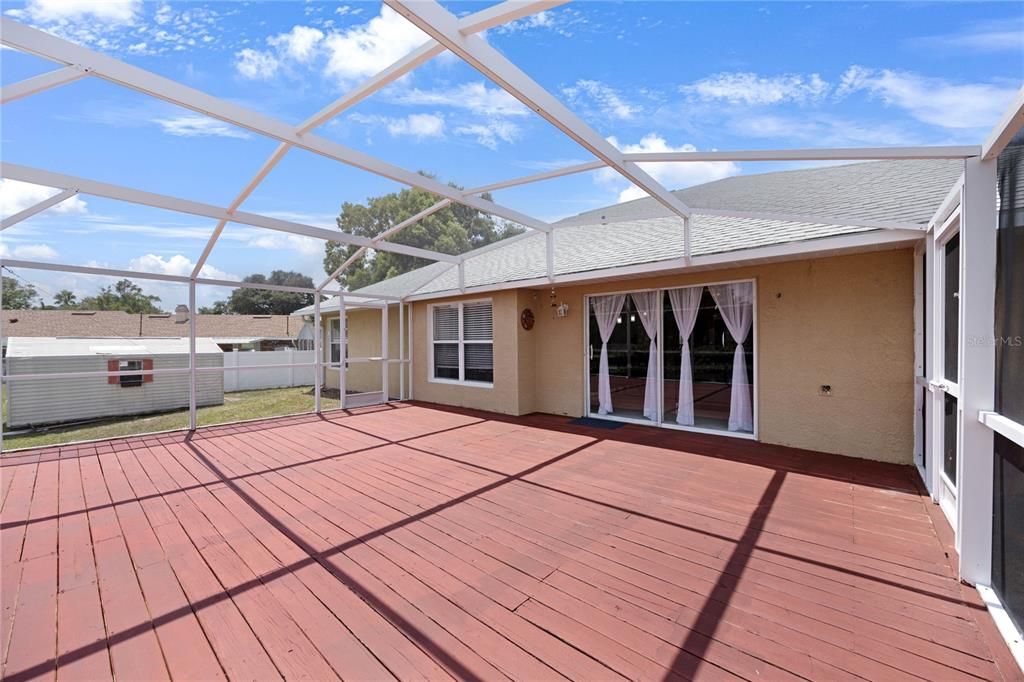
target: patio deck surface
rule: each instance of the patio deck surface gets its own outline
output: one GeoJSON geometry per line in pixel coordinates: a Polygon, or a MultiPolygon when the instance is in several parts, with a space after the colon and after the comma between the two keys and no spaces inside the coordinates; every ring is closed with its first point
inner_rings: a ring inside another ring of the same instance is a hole
{"type": "Polygon", "coordinates": [[[201,430],[192,440],[172,434],[4,455],[2,474],[3,678],[236,679],[623,679],[1015,679],[1018,674],[974,592],[954,579],[947,548],[909,469],[733,439],[628,426],[612,431],[568,426],[567,419],[540,415],[517,419],[417,405],[396,405],[343,414],[297,417],[201,430]]]}

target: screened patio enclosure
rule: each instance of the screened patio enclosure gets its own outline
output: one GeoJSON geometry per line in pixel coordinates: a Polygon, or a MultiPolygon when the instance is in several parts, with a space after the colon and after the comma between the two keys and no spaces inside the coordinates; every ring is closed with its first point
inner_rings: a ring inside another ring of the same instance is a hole
{"type": "MultiPolygon", "coordinates": [[[[1024,468],[1024,378],[1020,357],[1024,339],[1019,138],[1010,144],[1024,122],[1024,90],[987,139],[968,145],[628,153],[617,148],[478,34],[563,3],[559,0],[510,0],[461,17],[432,1],[386,0],[386,4],[428,36],[422,45],[298,124],[282,121],[4,17],[0,37],[3,46],[57,62],[57,70],[3,87],[3,105],[84,79],[100,79],[273,140],[277,147],[251,175],[240,179],[238,195],[219,206],[3,160],[0,176],[53,190],[52,196],[2,220],[2,231],[79,194],[202,217],[215,223],[192,272],[181,275],[10,258],[0,260],[3,267],[176,283],[185,291],[186,313],[196,311],[197,286],[276,288],[204,277],[202,271],[228,224],[354,246],[354,255],[315,288],[275,287],[315,296],[313,321],[317,381],[306,411],[317,414],[344,405],[347,379],[355,364],[367,365],[379,392],[373,402],[412,398],[410,347],[434,341],[401,330],[397,354],[389,352],[387,312],[383,312],[381,352],[358,357],[347,351],[345,328],[325,334],[320,308],[332,296],[344,321],[346,305],[396,310],[400,323],[413,300],[480,295],[493,290],[571,286],[592,280],[623,280],[618,293],[589,297],[577,329],[585,339],[578,366],[590,385],[575,394],[590,415],[757,438],[765,431],[758,423],[758,342],[755,281],[709,282],[704,286],[631,291],[627,280],[643,275],[705,272],[741,263],[805,259],[852,250],[916,249],[918,269],[914,302],[914,377],[907,376],[907,408],[915,400],[913,457],[931,499],[940,505],[956,537],[958,578],[977,588],[1019,661],[1024,662],[1020,628],[1024,615],[1024,578],[1019,561],[1024,513],[1021,472],[1024,468]],[[589,155],[584,161],[463,191],[316,134],[316,129],[443,52],[450,52],[575,142],[589,155]],[[931,160],[957,162],[963,170],[939,210],[927,222],[876,216],[866,204],[834,213],[828,205],[781,211],[769,204],[694,208],[644,170],[651,163],[931,160]],[[618,173],[667,213],[679,255],[625,264],[576,263],[559,241],[561,227],[481,196],[487,192],[595,170],[618,173]],[[294,148],[433,194],[438,203],[371,238],[242,210],[253,191],[294,148]],[[466,283],[474,260],[497,244],[460,254],[433,252],[389,238],[451,203],[462,204],[525,227],[515,243],[534,236],[544,251],[497,283],[466,283]],[[388,251],[429,261],[455,282],[440,292],[377,295],[341,290],[337,277],[369,251],[388,251]],[[700,237],[715,236],[724,220],[787,228],[842,226],[846,232],[794,241],[733,244],[719,251],[700,251],[700,237]],[[326,400],[321,391],[336,376],[341,401],[326,400]],[[402,383],[395,395],[387,390],[395,374],[402,383]]],[[[188,367],[67,373],[61,379],[90,376],[104,382],[126,376],[187,376],[188,412],[180,427],[197,430],[197,377],[224,368],[203,368],[197,363],[195,314],[181,327],[190,347],[188,367]]],[[[497,387],[497,357],[460,330],[460,377],[493,378],[497,387]]],[[[453,339],[441,339],[437,356],[454,374],[453,339]]],[[[58,376],[0,375],[5,392],[12,382],[56,380],[58,376]]]]}

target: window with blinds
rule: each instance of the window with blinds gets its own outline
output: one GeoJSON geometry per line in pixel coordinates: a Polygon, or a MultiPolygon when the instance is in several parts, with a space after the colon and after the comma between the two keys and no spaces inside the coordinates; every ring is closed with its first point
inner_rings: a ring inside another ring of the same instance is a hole
{"type": "Polygon", "coordinates": [[[473,301],[475,302],[435,305],[431,307],[431,378],[440,381],[491,384],[493,380],[493,328],[492,305],[490,301],[473,301]]]}

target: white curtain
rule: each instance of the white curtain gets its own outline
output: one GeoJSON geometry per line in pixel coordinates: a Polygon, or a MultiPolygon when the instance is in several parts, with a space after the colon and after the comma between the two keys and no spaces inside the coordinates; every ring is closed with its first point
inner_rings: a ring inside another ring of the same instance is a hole
{"type": "Polygon", "coordinates": [[[657,394],[659,383],[658,354],[657,337],[658,323],[657,318],[660,312],[660,292],[655,291],[631,293],[637,313],[644,328],[650,339],[647,374],[645,387],[643,415],[647,418],[653,420],[658,420],[657,394]]]}
{"type": "Polygon", "coordinates": [[[745,360],[744,343],[752,326],[753,302],[753,285],[749,282],[730,284],[708,286],[728,329],[737,346],[735,353],[732,380],[730,410],[728,425],[729,431],[753,431],[753,414],[745,360]]]}
{"type": "Polygon", "coordinates": [[[617,318],[621,313],[625,300],[625,296],[621,294],[601,296],[590,298],[598,325],[602,343],[600,356],[598,397],[599,401],[598,414],[603,415],[613,412],[608,362],[607,344],[614,330],[617,318]]]}
{"type": "Polygon", "coordinates": [[[676,422],[681,425],[694,425],[694,411],[691,355],[688,339],[692,333],[696,320],[703,291],[703,286],[668,290],[674,318],[679,331],[681,343],[681,357],[676,422]]]}

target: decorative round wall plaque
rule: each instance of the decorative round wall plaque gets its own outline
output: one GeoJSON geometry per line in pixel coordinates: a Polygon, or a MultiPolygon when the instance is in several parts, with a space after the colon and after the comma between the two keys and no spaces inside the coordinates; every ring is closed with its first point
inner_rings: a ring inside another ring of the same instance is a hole
{"type": "Polygon", "coordinates": [[[535,321],[534,315],[531,309],[525,308],[522,312],[520,318],[520,322],[523,329],[529,331],[534,327],[535,321]]]}

